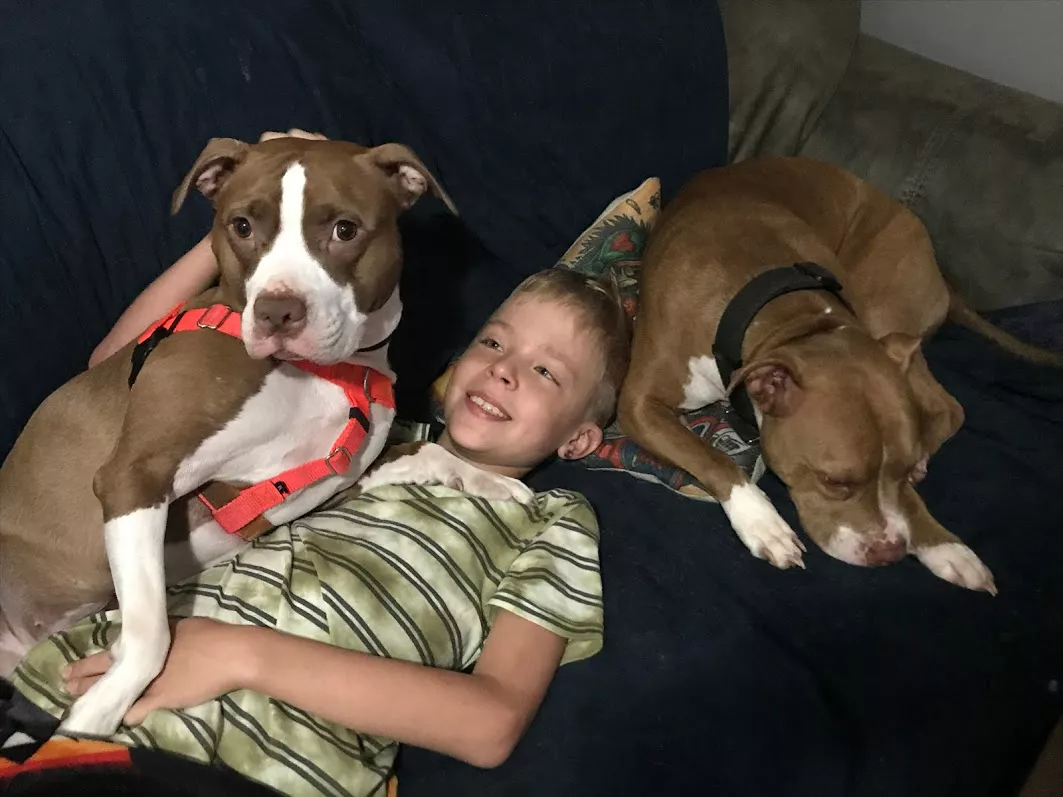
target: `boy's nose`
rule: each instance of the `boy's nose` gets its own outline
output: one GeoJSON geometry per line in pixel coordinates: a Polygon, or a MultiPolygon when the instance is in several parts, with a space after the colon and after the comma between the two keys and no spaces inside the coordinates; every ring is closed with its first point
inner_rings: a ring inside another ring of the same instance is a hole
{"type": "Polygon", "coordinates": [[[515,377],[514,370],[506,360],[499,360],[492,364],[490,370],[490,375],[504,384],[511,387],[515,384],[515,377]]]}

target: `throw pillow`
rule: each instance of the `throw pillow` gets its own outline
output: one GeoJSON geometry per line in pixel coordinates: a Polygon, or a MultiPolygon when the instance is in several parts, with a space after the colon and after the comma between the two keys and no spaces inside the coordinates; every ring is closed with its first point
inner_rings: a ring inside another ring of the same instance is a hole
{"type": "MultiPolygon", "coordinates": [[[[638,283],[641,260],[660,211],[661,200],[660,181],[654,177],[612,201],[599,217],[582,233],[556,263],[554,267],[570,269],[613,282],[626,312],[633,321],[637,318],[638,283]]],[[[578,462],[592,470],[618,470],[635,477],[657,482],[682,495],[703,500],[712,500],[700,485],[686,472],[663,462],[636,443],[615,422],[605,430],[602,444],[596,451],[578,462]]],[[[683,423],[699,437],[728,455],[756,482],[764,471],[759,445],[747,442],[736,430],[737,421],[729,402],[720,401],[686,413],[682,417],[683,423]]],[[[442,424],[442,402],[452,369],[450,365],[431,387],[431,407],[436,420],[442,424]]]]}

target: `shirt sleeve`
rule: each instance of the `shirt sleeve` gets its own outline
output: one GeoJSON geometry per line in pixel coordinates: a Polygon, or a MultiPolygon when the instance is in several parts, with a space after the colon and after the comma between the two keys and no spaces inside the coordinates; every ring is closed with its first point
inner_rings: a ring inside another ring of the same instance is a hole
{"type": "Polygon", "coordinates": [[[587,500],[581,495],[566,492],[558,494],[559,507],[551,523],[528,543],[511,564],[487,604],[488,620],[493,623],[498,609],[504,609],[567,639],[562,664],[590,657],[601,649],[603,642],[603,609],[599,557],[599,532],[597,520],[587,500]]]}

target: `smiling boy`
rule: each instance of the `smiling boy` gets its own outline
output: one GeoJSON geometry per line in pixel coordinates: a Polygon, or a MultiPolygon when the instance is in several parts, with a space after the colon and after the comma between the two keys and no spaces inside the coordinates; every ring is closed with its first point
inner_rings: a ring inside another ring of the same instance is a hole
{"type": "MultiPolygon", "coordinates": [[[[384,485],[263,536],[237,557],[171,589],[170,612],[178,620],[165,669],[131,711],[114,740],[134,746],[146,744],[203,761],[218,762],[287,794],[370,794],[379,789],[391,773],[398,741],[422,746],[484,767],[505,761],[536,712],[559,665],[591,656],[601,648],[603,622],[596,519],[583,497],[560,489],[540,494],[527,506],[511,501],[485,501],[445,487],[384,485]]],[[[455,365],[444,399],[446,427],[438,446],[484,471],[518,479],[548,458],[578,459],[594,450],[612,413],[628,355],[629,327],[615,295],[601,283],[570,271],[551,269],[526,279],[497,311],[455,365]]],[[[96,615],[33,649],[15,675],[22,696],[57,717],[111,665],[108,649],[120,631],[120,614],[96,615]]]]}

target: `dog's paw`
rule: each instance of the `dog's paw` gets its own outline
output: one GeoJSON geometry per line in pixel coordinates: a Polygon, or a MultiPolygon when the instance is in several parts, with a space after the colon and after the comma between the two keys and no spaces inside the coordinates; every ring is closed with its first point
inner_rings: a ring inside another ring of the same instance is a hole
{"type": "Polygon", "coordinates": [[[915,554],[930,571],[943,580],[968,589],[987,592],[995,596],[997,591],[992,574],[971,549],[960,542],[949,542],[919,549],[915,554]]]}
{"type": "Polygon", "coordinates": [[[429,443],[422,446],[414,453],[403,456],[379,466],[359,481],[359,487],[366,491],[382,485],[403,483],[422,484],[440,484],[491,500],[515,500],[523,504],[529,503],[535,494],[528,487],[518,480],[492,473],[473,466],[436,444],[429,443]]]}
{"type": "Polygon", "coordinates": [[[456,469],[442,480],[446,486],[489,500],[513,500],[525,505],[533,501],[534,493],[529,487],[519,480],[469,467],[466,472],[460,472],[456,469]]]}
{"type": "Polygon", "coordinates": [[[104,685],[102,680],[76,701],[58,728],[60,734],[71,736],[111,736],[117,731],[122,719],[134,700],[125,700],[112,689],[105,691],[94,691],[99,686],[104,685]]]}
{"type": "Polygon", "coordinates": [[[163,667],[170,644],[168,629],[164,622],[163,631],[155,644],[130,645],[124,632],[110,649],[115,662],[108,671],[75,702],[59,727],[60,732],[67,735],[109,736],[114,734],[128,711],[163,667]]]}
{"type": "Polygon", "coordinates": [[[721,503],[737,535],[755,557],[762,559],[781,569],[797,566],[804,568],[802,555],[805,549],[795,533],[780,515],[763,491],[754,484],[748,483],[733,489],[729,498],[721,503]]]}

